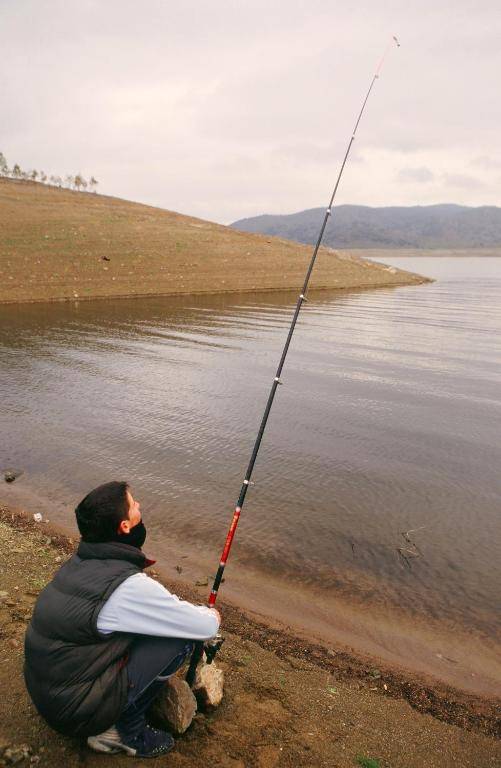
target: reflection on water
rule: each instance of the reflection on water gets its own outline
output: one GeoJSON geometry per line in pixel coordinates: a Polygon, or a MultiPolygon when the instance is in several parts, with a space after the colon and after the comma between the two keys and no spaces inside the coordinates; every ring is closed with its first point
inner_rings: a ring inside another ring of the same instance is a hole
{"type": "MultiPolygon", "coordinates": [[[[499,259],[392,260],[396,265],[440,278],[431,285],[346,294],[313,293],[298,325],[254,475],[256,484],[248,495],[233,556],[241,562],[287,575],[291,579],[380,603],[405,605],[409,611],[452,620],[493,634],[498,605],[500,576],[499,539],[501,397],[500,393],[501,263],[499,259]],[[397,547],[409,548],[401,533],[410,530],[423,557],[411,558],[411,570],[398,556],[397,547]]],[[[2,400],[0,465],[24,468],[26,474],[9,490],[13,500],[28,487],[51,505],[54,519],[71,519],[73,505],[92,487],[111,478],[128,478],[143,504],[152,538],[202,542],[216,564],[281,351],[296,296],[289,293],[0,307],[0,392],[2,400]]]]}

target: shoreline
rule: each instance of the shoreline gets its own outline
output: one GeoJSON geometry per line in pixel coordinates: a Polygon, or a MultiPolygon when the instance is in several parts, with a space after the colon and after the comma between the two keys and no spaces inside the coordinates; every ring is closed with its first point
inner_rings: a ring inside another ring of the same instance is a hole
{"type": "MultiPolygon", "coordinates": [[[[337,644],[334,648],[329,648],[280,623],[274,626],[265,618],[246,611],[223,597],[218,604],[222,609],[224,630],[246,641],[252,641],[281,660],[294,659],[298,663],[307,662],[334,676],[336,680],[354,683],[362,689],[373,691],[392,699],[404,700],[416,711],[469,731],[481,733],[496,738],[501,738],[501,720],[499,716],[500,699],[496,697],[484,697],[455,688],[429,676],[411,672],[388,664],[376,657],[363,654],[337,644]]],[[[59,526],[51,523],[35,523],[27,512],[0,504],[0,521],[17,531],[32,534],[41,534],[50,538],[49,547],[69,555],[75,550],[76,540],[62,531],[59,526]]],[[[203,599],[198,591],[186,583],[163,576],[161,562],[155,569],[155,575],[169,588],[184,598],[200,603],[203,599]]]]}
{"type": "Polygon", "coordinates": [[[348,249],[335,249],[340,253],[349,253],[360,258],[369,257],[377,260],[382,259],[386,256],[392,258],[421,258],[425,257],[434,258],[450,258],[454,257],[463,258],[501,258],[501,245],[499,246],[490,246],[474,248],[439,248],[435,249],[425,248],[377,248],[377,247],[361,249],[356,247],[348,249]]]}
{"type": "MultiPolygon", "coordinates": [[[[222,594],[224,602],[271,628],[285,629],[309,643],[317,644],[328,650],[335,648],[345,650],[348,654],[372,660],[372,666],[384,665],[404,676],[415,676],[431,683],[445,686],[482,699],[497,698],[501,696],[501,668],[497,635],[484,632],[481,627],[461,623],[460,617],[433,617],[427,612],[411,610],[407,601],[388,602],[377,598],[377,582],[369,581],[359,572],[347,572],[334,589],[326,589],[312,583],[305,584],[292,576],[264,570],[241,558],[236,553],[230,561],[222,594]]],[[[187,542],[150,530],[147,550],[158,562],[157,569],[174,591],[190,590],[198,602],[206,601],[219,550],[194,540],[187,542]],[[197,581],[207,581],[207,585],[194,587],[197,581]]],[[[75,539],[79,536],[77,530],[67,515],[68,504],[37,496],[36,490],[16,485],[8,485],[0,496],[0,505],[31,518],[24,510],[39,511],[60,534],[75,539]]]]}
{"type": "MultiPolygon", "coordinates": [[[[301,289],[299,285],[270,287],[259,288],[255,287],[246,289],[240,287],[228,290],[216,289],[185,291],[173,291],[162,293],[141,293],[112,294],[74,297],[74,296],[22,299],[21,300],[0,298],[0,306],[69,303],[77,304],[83,302],[136,299],[177,298],[183,298],[207,296],[231,296],[259,294],[294,293],[301,289]]],[[[385,290],[389,288],[398,288],[419,285],[425,285],[436,281],[432,278],[417,275],[420,279],[396,281],[386,283],[350,285],[343,286],[321,285],[316,284],[308,290],[309,294],[329,292],[336,293],[385,290]]]]}

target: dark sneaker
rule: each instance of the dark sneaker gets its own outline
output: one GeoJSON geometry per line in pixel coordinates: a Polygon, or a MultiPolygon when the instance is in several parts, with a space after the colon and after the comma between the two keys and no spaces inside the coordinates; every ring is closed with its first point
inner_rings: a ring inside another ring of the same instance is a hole
{"type": "Polygon", "coordinates": [[[151,758],[163,755],[170,751],[173,747],[175,742],[172,736],[168,733],[151,727],[152,726],[146,725],[142,732],[133,739],[122,738],[114,726],[104,733],[86,739],[88,746],[95,751],[111,754],[124,751],[127,755],[142,758],[151,758]]]}

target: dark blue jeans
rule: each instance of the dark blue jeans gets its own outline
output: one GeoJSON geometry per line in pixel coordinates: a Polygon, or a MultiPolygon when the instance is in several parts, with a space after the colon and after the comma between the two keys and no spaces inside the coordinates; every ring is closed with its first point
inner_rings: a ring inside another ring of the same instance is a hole
{"type": "Polygon", "coordinates": [[[192,653],[194,645],[193,641],[175,638],[164,638],[142,635],[138,635],[130,648],[126,667],[128,678],[128,695],[126,707],[122,712],[116,725],[121,737],[126,740],[130,740],[136,737],[144,728],[146,721],[146,711],[163,688],[168,677],[172,675],[185,661],[192,653]]]}

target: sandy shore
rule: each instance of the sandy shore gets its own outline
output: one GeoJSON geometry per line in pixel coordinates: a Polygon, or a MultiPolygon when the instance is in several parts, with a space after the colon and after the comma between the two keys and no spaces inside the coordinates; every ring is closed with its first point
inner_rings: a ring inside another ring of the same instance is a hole
{"type": "MultiPolygon", "coordinates": [[[[272,627],[222,600],[221,605],[226,642],[219,658],[227,676],[226,699],[222,707],[210,717],[199,716],[186,736],[180,739],[170,764],[177,766],[205,766],[208,760],[219,766],[330,766],[354,766],[358,756],[378,758],[380,767],[493,766],[501,757],[499,700],[473,696],[431,680],[403,673],[373,659],[348,652],[342,648],[326,649],[323,645],[306,640],[284,627],[272,627]]],[[[91,763],[97,758],[102,766],[107,759],[89,755],[81,745],[52,733],[34,713],[24,690],[21,673],[23,633],[36,595],[63,561],[75,550],[76,542],[49,524],[33,522],[32,516],[0,507],[0,541],[3,597],[0,601],[0,615],[2,619],[0,685],[14,693],[8,701],[3,697],[0,704],[0,748],[27,743],[42,765],[91,763]]],[[[160,578],[166,585],[189,600],[202,601],[194,588],[160,578]]]]}

